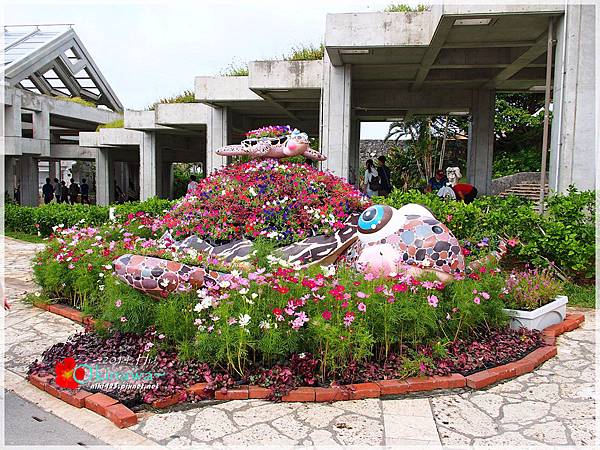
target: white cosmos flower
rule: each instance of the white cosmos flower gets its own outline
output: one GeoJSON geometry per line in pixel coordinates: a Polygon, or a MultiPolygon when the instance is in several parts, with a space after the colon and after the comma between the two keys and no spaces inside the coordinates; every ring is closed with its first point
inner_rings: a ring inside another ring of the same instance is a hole
{"type": "Polygon", "coordinates": [[[246,295],[248,293],[248,289],[247,288],[243,288],[239,290],[239,293],[242,295],[246,295]]]}
{"type": "Polygon", "coordinates": [[[263,330],[270,329],[271,327],[270,323],[268,321],[264,320],[262,320],[259,324],[259,328],[263,330]]]}
{"type": "Polygon", "coordinates": [[[239,315],[238,320],[239,326],[243,328],[247,325],[248,325],[251,319],[251,317],[247,314],[240,314],[240,317],[239,315]]]}

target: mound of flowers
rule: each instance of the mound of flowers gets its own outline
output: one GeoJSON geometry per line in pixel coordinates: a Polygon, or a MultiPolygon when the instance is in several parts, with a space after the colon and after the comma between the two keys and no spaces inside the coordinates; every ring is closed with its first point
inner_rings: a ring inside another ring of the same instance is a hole
{"type": "Polygon", "coordinates": [[[333,174],[315,169],[309,165],[268,160],[256,160],[241,164],[227,166],[199,182],[195,191],[189,193],[154,225],[155,230],[170,230],[174,237],[183,237],[194,234],[206,240],[220,242],[246,237],[252,239],[262,236],[281,244],[291,243],[313,235],[323,234],[328,235],[339,229],[350,214],[361,212],[371,204],[355,187],[333,174]]]}

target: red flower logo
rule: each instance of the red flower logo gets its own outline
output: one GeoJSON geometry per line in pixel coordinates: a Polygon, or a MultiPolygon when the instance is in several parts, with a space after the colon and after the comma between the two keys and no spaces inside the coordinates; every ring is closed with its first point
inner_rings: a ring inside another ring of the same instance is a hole
{"type": "Polygon", "coordinates": [[[85,370],[81,367],[75,368],[76,364],[74,357],[69,357],[61,361],[56,363],[55,368],[56,377],[55,380],[56,384],[61,387],[71,389],[79,389],[79,384],[75,380],[73,375],[75,374],[78,380],[83,380],[85,376],[85,370]]]}

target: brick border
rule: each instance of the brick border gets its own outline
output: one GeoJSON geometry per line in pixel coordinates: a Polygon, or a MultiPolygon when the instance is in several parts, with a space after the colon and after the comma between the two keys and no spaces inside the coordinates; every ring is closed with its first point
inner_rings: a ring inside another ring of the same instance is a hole
{"type": "MultiPolygon", "coordinates": [[[[344,400],[352,400],[435,390],[461,388],[480,389],[500,381],[516,377],[530,372],[548,360],[557,355],[556,338],[562,334],[578,328],[585,320],[584,313],[567,314],[563,322],[548,327],[542,331],[542,338],[545,345],[534,350],[520,360],[480,371],[467,376],[456,373],[444,376],[414,377],[403,379],[391,379],[340,386],[322,387],[298,387],[281,398],[285,402],[328,402],[344,400]]],[[[29,383],[78,408],[85,407],[107,418],[120,428],[128,427],[137,423],[137,415],[118,401],[102,393],[92,394],[81,389],[77,391],[59,388],[52,384],[53,376],[49,374],[43,375],[32,374],[28,376],[29,383]]],[[[241,385],[231,389],[209,390],[207,383],[196,383],[188,388],[153,402],[151,406],[158,409],[166,408],[185,401],[189,398],[223,400],[267,399],[271,393],[270,389],[254,385],[241,385]]],[[[34,302],[34,306],[84,324],[96,324],[92,317],[84,317],[80,311],[65,305],[52,305],[34,302]]],[[[104,325],[110,327],[110,323],[105,321],[104,325]]]]}

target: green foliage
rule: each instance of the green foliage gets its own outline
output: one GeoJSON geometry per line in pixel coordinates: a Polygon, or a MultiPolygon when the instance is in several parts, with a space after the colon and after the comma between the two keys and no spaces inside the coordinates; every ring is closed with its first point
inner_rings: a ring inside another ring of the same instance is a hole
{"type": "Polygon", "coordinates": [[[220,76],[248,76],[249,72],[248,63],[243,63],[239,64],[235,62],[233,62],[220,71],[220,76]]]}
{"type": "Polygon", "coordinates": [[[422,12],[430,10],[430,5],[419,4],[415,7],[405,4],[389,4],[384,10],[384,12],[397,12],[401,13],[418,12],[422,12]]]}
{"type": "Polygon", "coordinates": [[[540,149],[530,148],[525,148],[517,152],[507,152],[496,154],[494,155],[493,168],[493,178],[497,178],[522,172],[541,172],[541,158],[540,149]]]}
{"type": "Polygon", "coordinates": [[[58,96],[53,98],[61,100],[75,103],[79,104],[83,106],[92,107],[97,107],[96,103],[95,103],[91,101],[85,100],[80,97],[58,96]]]}
{"type": "Polygon", "coordinates": [[[103,128],[123,128],[124,126],[124,118],[122,118],[103,124],[99,124],[96,129],[96,131],[98,131],[103,128]]]}
{"type": "Polygon", "coordinates": [[[61,224],[65,227],[69,227],[76,224],[99,225],[108,220],[108,207],[77,204],[73,205],[55,202],[37,207],[32,207],[9,204],[5,205],[5,229],[11,231],[17,231],[35,235],[39,232],[43,236],[49,236],[52,232],[52,228],[61,224]]]}
{"type": "MultiPolygon", "coordinates": [[[[20,233],[35,236],[46,237],[52,233],[52,228],[61,225],[61,228],[67,228],[78,225],[98,226],[107,222],[109,218],[109,210],[108,206],[58,203],[52,203],[36,207],[32,207],[9,204],[5,204],[5,228],[6,232],[20,233]]],[[[161,215],[172,206],[172,201],[163,199],[153,198],[143,202],[128,202],[115,206],[116,214],[125,217],[129,214],[134,214],[138,212],[146,212],[154,216],[161,215]]],[[[21,239],[26,238],[22,234],[21,239]]]]}
{"type": "Polygon", "coordinates": [[[196,103],[194,91],[190,90],[184,90],[182,93],[175,95],[169,97],[161,98],[148,107],[148,110],[154,110],[158,104],[186,103],[196,103]]]}
{"type": "Polygon", "coordinates": [[[574,306],[592,308],[596,308],[595,289],[595,284],[582,285],[578,285],[572,282],[568,282],[563,285],[564,290],[564,294],[568,296],[569,306],[574,306]]]}
{"type": "Polygon", "coordinates": [[[424,194],[417,191],[403,192],[395,189],[388,198],[377,197],[372,201],[389,204],[398,208],[408,203],[417,203],[428,207],[440,221],[444,222],[459,239],[475,243],[487,238],[494,240],[498,237],[517,238],[520,244],[512,252],[525,262],[529,262],[538,267],[547,267],[551,261],[562,271],[572,276],[583,277],[592,277],[594,273],[595,238],[594,232],[595,202],[593,190],[581,192],[571,188],[567,194],[552,195],[547,200],[547,209],[544,215],[540,216],[529,201],[515,196],[504,198],[482,196],[470,204],[453,201],[445,201],[433,194],[424,194]]]}
{"type": "Polygon", "coordinates": [[[284,55],[283,59],[287,61],[298,61],[319,60],[323,59],[324,53],[324,45],[320,44],[316,46],[312,44],[303,44],[301,45],[292,47],[291,51],[288,55],[284,55]]]}

